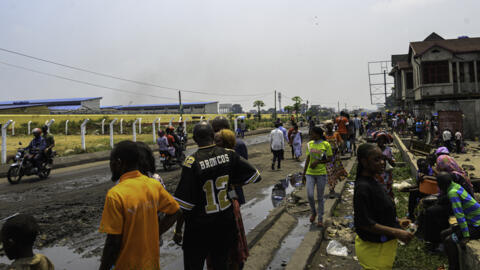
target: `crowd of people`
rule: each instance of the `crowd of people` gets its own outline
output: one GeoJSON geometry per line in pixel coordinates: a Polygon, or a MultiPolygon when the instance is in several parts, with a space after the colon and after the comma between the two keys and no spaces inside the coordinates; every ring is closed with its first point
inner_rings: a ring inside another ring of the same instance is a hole
{"type": "MultiPolygon", "coordinates": [[[[388,133],[389,122],[382,124],[376,117],[369,121],[376,127],[371,135],[375,144],[371,143],[362,144],[357,151],[357,169],[354,196],[354,220],[357,236],[355,242],[356,254],[362,267],[366,269],[392,269],[396,254],[398,240],[407,244],[414,236],[412,228],[418,228],[415,235],[425,241],[425,247],[427,251],[435,253],[444,253],[448,256],[449,269],[460,269],[459,252],[469,239],[480,239],[480,205],[477,200],[468,173],[464,171],[450,154],[453,147],[440,146],[429,156],[417,160],[418,169],[415,186],[407,187],[403,191],[409,191],[408,212],[407,217],[401,218],[397,217],[394,196],[392,189],[393,180],[392,171],[395,164],[395,159],[388,144],[392,142],[392,138],[388,133]],[[453,215],[457,222],[449,221],[453,215]]],[[[408,116],[405,122],[402,118],[392,121],[392,125],[395,131],[401,132],[404,125],[411,128],[421,140],[425,126],[424,122],[420,120],[416,122],[412,117],[408,116]]]]}
{"type": "MultiPolygon", "coordinates": [[[[111,180],[116,184],[107,192],[99,230],[107,235],[99,269],[160,269],[160,241],[162,234],[175,225],[173,241],[183,247],[184,269],[203,269],[205,262],[208,269],[242,269],[249,254],[240,206],[246,202],[242,186],[262,180],[259,171],[248,162],[248,151],[244,142],[230,128],[229,120],[218,116],[210,123],[202,122],[194,126],[193,139],[199,148],[182,161],[180,180],[172,196],[166,189],[162,179],[156,172],[156,162],[151,148],[143,142],[123,141],[115,145],[110,156],[111,180]]],[[[459,269],[458,245],[462,246],[470,239],[480,239],[480,205],[477,201],[468,175],[456,162],[447,146],[439,147],[432,156],[418,160],[417,186],[409,187],[408,216],[402,220],[397,215],[393,189],[393,172],[396,162],[390,145],[393,141],[380,114],[369,118],[343,112],[338,116],[319,125],[314,119],[309,121],[309,140],[306,144],[303,178],[311,213],[309,222],[323,228],[325,186],[329,187],[331,199],[336,197],[335,185],[347,175],[341,159],[356,154],[357,164],[353,203],[354,209],[355,249],[360,265],[365,269],[392,269],[398,242],[408,243],[414,236],[410,224],[418,224],[417,235],[426,241],[427,250],[434,252],[446,251],[451,269],[459,269]],[[356,141],[363,135],[375,142],[361,144],[357,150],[356,141]],[[454,214],[459,226],[452,226],[448,220],[454,214]]],[[[33,253],[33,246],[40,227],[31,215],[21,214],[7,219],[0,232],[0,238],[7,256],[14,261],[10,269],[28,269],[53,270],[53,263],[45,256],[33,253]]],[[[281,169],[281,163],[285,158],[285,148],[287,144],[291,147],[292,160],[300,161],[302,156],[302,143],[305,137],[294,120],[288,131],[278,119],[268,138],[272,155],[272,170],[281,169]]],[[[157,142],[160,151],[167,151],[174,157],[180,150],[173,129],[168,127],[166,131],[159,131],[157,142]]],[[[54,140],[46,129],[42,138],[38,130],[34,130],[35,138],[29,146],[39,148],[45,155],[54,145],[54,140]]],[[[404,124],[397,118],[394,128],[414,122],[407,118],[404,124]]]]}
{"type": "Polygon", "coordinates": [[[437,147],[443,146],[447,147],[450,152],[465,153],[465,145],[462,132],[458,129],[440,128],[438,118],[437,116],[433,115],[429,117],[424,116],[422,117],[414,117],[412,114],[404,112],[399,112],[397,113],[388,113],[386,118],[388,126],[392,129],[391,130],[403,135],[411,135],[416,137],[417,139],[436,146],[437,147]]]}

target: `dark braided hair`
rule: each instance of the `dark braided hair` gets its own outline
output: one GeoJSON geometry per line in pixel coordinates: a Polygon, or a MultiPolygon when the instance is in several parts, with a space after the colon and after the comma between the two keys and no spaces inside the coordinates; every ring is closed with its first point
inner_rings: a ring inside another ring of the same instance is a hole
{"type": "Polygon", "coordinates": [[[362,171],[364,170],[363,165],[362,165],[360,160],[363,159],[368,158],[368,157],[378,146],[375,144],[369,143],[365,143],[361,145],[360,145],[357,150],[357,163],[356,180],[358,180],[360,176],[362,171]]]}
{"type": "Polygon", "coordinates": [[[314,126],[311,131],[314,133],[319,135],[322,140],[326,140],[325,133],[324,135],[324,131],[321,127],[317,126],[314,126]]]}

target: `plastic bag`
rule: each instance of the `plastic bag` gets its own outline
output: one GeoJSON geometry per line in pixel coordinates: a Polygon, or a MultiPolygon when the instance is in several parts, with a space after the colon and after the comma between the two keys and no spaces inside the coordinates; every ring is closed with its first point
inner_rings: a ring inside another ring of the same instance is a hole
{"type": "Polygon", "coordinates": [[[328,255],[343,256],[348,256],[348,249],[339,242],[335,240],[331,240],[328,244],[326,250],[328,255]]]}

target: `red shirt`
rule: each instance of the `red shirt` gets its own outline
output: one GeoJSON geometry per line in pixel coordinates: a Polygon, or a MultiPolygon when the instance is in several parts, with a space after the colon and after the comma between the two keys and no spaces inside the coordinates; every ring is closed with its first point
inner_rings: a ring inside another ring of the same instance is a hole
{"type": "Polygon", "coordinates": [[[292,143],[292,138],[291,137],[294,130],[294,128],[290,128],[288,131],[288,136],[287,134],[289,142],[290,143],[292,143]]]}
{"type": "Polygon", "coordinates": [[[337,117],[335,121],[336,121],[338,128],[338,132],[341,134],[346,134],[348,133],[346,125],[347,125],[348,121],[348,119],[346,117],[340,116],[338,117],[337,117]]]}
{"type": "Polygon", "coordinates": [[[175,141],[174,137],[171,135],[167,135],[167,139],[168,139],[169,146],[173,146],[173,144],[175,141]]]}

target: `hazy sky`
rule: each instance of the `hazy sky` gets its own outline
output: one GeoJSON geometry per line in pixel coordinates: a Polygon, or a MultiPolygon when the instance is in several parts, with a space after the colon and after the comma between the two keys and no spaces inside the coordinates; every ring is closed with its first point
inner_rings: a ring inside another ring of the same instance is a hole
{"type": "MultiPolygon", "coordinates": [[[[243,0],[239,1],[217,0],[126,1],[122,0],[35,1],[1,0],[0,5],[0,48],[12,50],[66,64],[130,79],[181,89],[215,93],[208,95],[183,93],[184,101],[216,101],[242,104],[245,109],[251,109],[254,99],[263,99],[268,107],[273,107],[273,89],[284,93],[282,106],[292,103],[285,97],[299,96],[313,103],[335,107],[338,101],[344,106],[370,106],[367,70],[367,61],[390,59],[391,54],[408,53],[408,42],[423,39],[433,31],[448,39],[463,35],[480,37],[480,0],[243,0]]],[[[138,93],[131,94],[93,87],[17,69],[0,64],[0,100],[100,96],[104,97],[101,105],[163,103],[176,102],[162,97],[178,98],[175,91],[143,86],[66,69],[0,51],[0,61],[83,81],[138,93]]]]}

